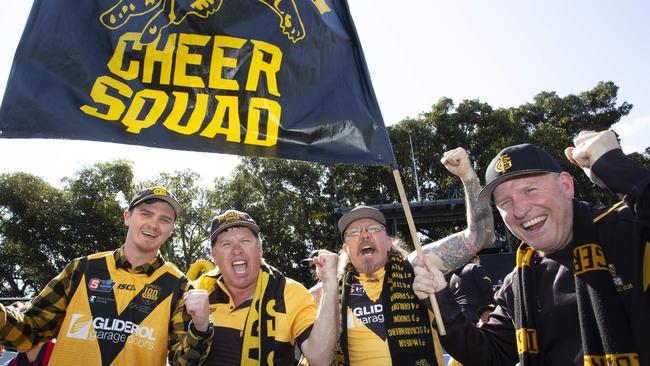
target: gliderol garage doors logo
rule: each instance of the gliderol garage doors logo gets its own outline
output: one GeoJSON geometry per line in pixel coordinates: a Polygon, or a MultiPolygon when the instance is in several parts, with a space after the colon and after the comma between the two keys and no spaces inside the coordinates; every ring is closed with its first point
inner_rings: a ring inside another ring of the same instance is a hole
{"type": "Polygon", "coordinates": [[[100,317],[94,317],[84,314],[73,313],[71,317],[70,324],[67,331],[66,336],[70,338],[85,340],[98,340],[109,341],[116,344],[133,344],[141,348],[152,350],[156,339],[153,335],[154,329],[150,327],[138,325],[130,321],[100,317]]]}

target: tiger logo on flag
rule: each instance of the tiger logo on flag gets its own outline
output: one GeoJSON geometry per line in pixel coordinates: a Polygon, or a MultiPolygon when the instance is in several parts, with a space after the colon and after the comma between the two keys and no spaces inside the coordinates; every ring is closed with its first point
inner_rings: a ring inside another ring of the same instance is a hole
{"type": "MultiPolygon", "coordinates": [[[[128,23],[131,18],[146,17],[147,21],[141,33],[140,44],[149,44],[156,40],[163,29],[173,24],[178,25],[182,23],[189,17],[194,17],[206,19],[219,11],[224,0],[118,0],[114,5],[100,15],[100,21],[107,29],[116,30],[128,23]]],[[[279,27],[281,31],[291,42],[295,43],[305,38],[305,29],[296,5],[295,0],[257,0],[269,7],[280,19],[279,27]]],[[[311,0],[316,5],[323,2],[322,0],[311,0]]]]}

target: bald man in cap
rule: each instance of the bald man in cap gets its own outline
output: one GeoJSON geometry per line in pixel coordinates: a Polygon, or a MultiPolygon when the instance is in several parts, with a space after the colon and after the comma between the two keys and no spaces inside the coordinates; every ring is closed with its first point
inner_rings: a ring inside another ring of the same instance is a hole
{"type": "Polygon", "coordinates": [[[446,350],[464,365],[548,365],[650,365],[650,298],[650,171],[624,155],[613,131],[583,131],[574,139],[575,146],[565,149],[566,158],[581,167],[593,182],[619,195],[623,200],[612,206],[594,205],[574,199],[574,182],[570,174],[562,169],[556,159],[543,149],[531,144],[514,145],[500,151],[485,171],[486,185],[479,195],[480,200],[495,204],[508,228],[522,243],[517,252],[516,268],[505,278],[503,285],[495,296],[497,306],[480,329],[469,324],[439,278],[441,274],[430,261],[418,262],[414,287],[421,300],[436,291],[447,332],[442,342],[446,350]]]}

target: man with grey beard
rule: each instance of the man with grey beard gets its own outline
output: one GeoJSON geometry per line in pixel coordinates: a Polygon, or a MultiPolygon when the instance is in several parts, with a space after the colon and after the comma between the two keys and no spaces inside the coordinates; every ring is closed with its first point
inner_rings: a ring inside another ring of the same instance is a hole
{"type": "MultiPolygon", "coordinates": [[[[342,288],[341,307],[342,332],[335,362],[342,365],[359,364],[375,364],[388,365],[393,364],[442,365],[442,354],[436,330],[431,328],[432,315],[416,298],[411,287],[414,276],[408,257],[415,258],[415,252],[409,256],[399,241],[392,239],[386,232],[386,219],[379,210],[366,206],[358,206],[342,216],[338,222],[338,227],[343,239],[343,251],[349,259],[340,284],[342,288]]],[[[493,220],[489,204],[478,204],[477,197],[480,187],[478,177],[472,168],[466,151],[460,147],[445,153],[441,161],[450,172],[461,178],[465,189],[468,227],[462,231],[425,246],[423,250],[445,271],[450,271],[462,265],[484,246],[494,241],[493,220]],[[457,248],[463,248],[466,258],[456,256],[457,248]]]]}

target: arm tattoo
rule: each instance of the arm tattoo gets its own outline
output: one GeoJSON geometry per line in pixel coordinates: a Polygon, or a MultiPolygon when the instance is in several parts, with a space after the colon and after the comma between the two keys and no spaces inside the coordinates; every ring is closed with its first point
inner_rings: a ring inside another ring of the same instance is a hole
{"type": "Polygon", "coordinates": [[[468,241],[474,241],[476,246],[477,250],[486,245],[492,244],[495,240],[494,229],[494,224],[491,206],[489,202],[481,203],[478,200],[478,194],[481,188],[479,180],[477,176],[467,181],[463,181],[465,189],[465,198],[467,222],[469,235],[468,241]]]}
{"type": "Polygon", "coordinates": [[[426,245],[422,248],[425,253],[429,253],[439,258],[443,268],[439,268],[444,272],[449,272],[463,265],[484,246],[490,244],[495,240],[492,211],[489,203],[480,203],[478,200],[478,193],[481,189],[478,177],[475,176],[468,180],[464,180],[467,227],[464,231],[458,232],[432,243],[426,245]]]}

